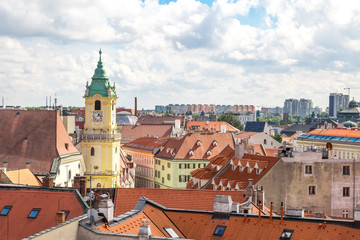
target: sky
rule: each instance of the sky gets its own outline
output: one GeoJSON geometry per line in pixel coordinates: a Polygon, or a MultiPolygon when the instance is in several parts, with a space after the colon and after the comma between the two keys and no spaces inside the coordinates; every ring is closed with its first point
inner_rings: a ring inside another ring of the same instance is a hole
{"type": "Polygon", "coordinates": [[[314,106],[327,107],[330,92],[347,93],[346,87],[352,88],[350,95],[360,102],[360,1],[338,0],[216,0],[176,0],[124,0],[112,1],[64,0],[60,1],[40,0],[17,0],[17,4],[7,1],[0,1],[0,98],[4,97],[6,105],[35,106],[45,105],[47,96],[57,96],[58,104],[65,106],[84,106],[84,96],[86,81],[90,83],[99,57],[98,50],[102,49],[102,62],[112,85],[115,81],[118,99],[117,106],[133,108],[136,96],[140,108],[154,109],[155,105],[180,104],[245,104],[268,107],[282,106],[286,98],[302,98],[313,99],[314,106]]]}

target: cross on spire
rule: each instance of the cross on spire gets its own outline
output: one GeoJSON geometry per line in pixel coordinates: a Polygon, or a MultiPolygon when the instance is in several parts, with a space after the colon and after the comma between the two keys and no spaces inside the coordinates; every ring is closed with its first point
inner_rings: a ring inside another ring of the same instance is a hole
{"type": "Polygon", "coordinates": [[[101,61],[101,56],[102,52],[100,47],[99,54],[99,61],[101,61]]]}

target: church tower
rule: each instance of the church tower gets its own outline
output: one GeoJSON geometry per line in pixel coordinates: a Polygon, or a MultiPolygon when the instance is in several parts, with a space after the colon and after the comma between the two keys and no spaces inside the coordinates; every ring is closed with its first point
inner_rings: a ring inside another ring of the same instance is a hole
{"type": "Polygon", "coordinates": [[[100,49],[99,54],[99,60],[90,85],[86,84],[85,99],[85,119],[84,130],[82,136],[82,144],[81,148],[86,164],[86,170],[85,175],[88,181],[92,175],[92,188],[107,188],[118,187],[120,182],[120,141],[121,137],[117,130],[116,117],[116,98],[115,84],[111,86],[105,72],[101,58],[102,53],[100,49]]]}

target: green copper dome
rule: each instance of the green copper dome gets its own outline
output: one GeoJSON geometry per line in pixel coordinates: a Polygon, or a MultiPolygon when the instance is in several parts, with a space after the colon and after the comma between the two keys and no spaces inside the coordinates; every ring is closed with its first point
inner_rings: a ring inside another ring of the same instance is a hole
{"type": "Polygon", "coordinates": [[[358,107],[358,103],[353,99],[353,100],[349,102],[349,107],[351,108],[358,107]]]}
{"type": "Polygon", "coordinates": [[[96,94],[100,94],[103,97],[116,97],[115,86],[115,84],[112,88],[109,83],[108,77],[106,75],[105,69],[103,68],[103,64],[101,58],[101,56],[102,52],[100,48],[99,55],[99,60],[93,76],[92,79],[91,85],[87,87],[85,95],[85,97],[92,97],[96,94]]]}

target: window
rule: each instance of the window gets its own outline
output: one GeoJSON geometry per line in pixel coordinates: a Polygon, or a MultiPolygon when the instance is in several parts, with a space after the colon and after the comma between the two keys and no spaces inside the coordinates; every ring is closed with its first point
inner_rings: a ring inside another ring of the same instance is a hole
{"type": "Polygon", "coordinates": [[[196,168],[196,164],[193,164],[193,168],[196,168]]]}
{"type": "Polygon", "coordinates": [[[343,197],[349,197],[350,195],[350,187],[343,187],[343,197]]]}
{"type": "Polygon", "coordinates": [[[201,168],[201,164],[199,162],[198,167],[199,168],[201,168]]]}
{"type": "Polygon", "coordinates": [[[170,163],[167,163],[167,167],[170,168],[170,163]]]}
{"type": "Polygon", "coordinates": [[[60,210],[65,213],[65,219],[66,219],[70,211],[68,210],[60,210]]]}
{"type": "Polygon", "coordinates": [[[312,174],[312,165],[305,165],[305,174],[312,174]]]}
{"type": "Polygon", "coordinates": [[[164,177],[162,177],[162,183],[164,183],[164,177]]]}
{"type": "Polygon", "coordinates": [[[349,211],[347,210],[345,210],[341,213],[343,214],[343,218],[349,218],[349,211]]]}
{"type": "Polygon", "coordinates": [[[38,215],[41,209],[37,208],[33,208],[28,217],[29,218],[36,218],[38,215]]]}
{"type": "Polygon", "coordinates": [[[179,169],[182,169],[182,164],[179,164],[179,169]]]}
{"type": "Polygon", "coordinates": [[[186,175],[179,175],[179,182],[186,182],[186,175]]]}
{"type": "Polygon", "coordinates": [[[97,188],[101,188],[101,183],[97,183],[97,188]]]}
{"type": "Polygon", "coordinates": [[[164,230],[169,234],[171,238],[180,238],[178,234],[172,229],[174,228],[168,227],[164,227],[164,230]]]}
{"type": "Polygon", "coordinates": [[[350,166],[343,166],[343,175],[350,175],[350,166]]]}
{"type": "Polygon", "coordinates": [[[293,229],[283,229],[283,231],[280,237],[280,240],[286,240],[291,239],[292,235],[294,231],[293,229]]]}
{"type": "Polygon", "coordinates": [[[265,138],[264,140],[264,145],[268,144],[267,143],[267,140],[265,138]]]}
{"type": "Polygon", "coordinates": [[[165,170],[165,168],[163,164],[162,166],[162,170],[165,170]]]}
{"type": "Polygon", "coordinates": [[[4,206],[4,207],[0,213],[0,216],[7,216],[10,211],[12,207],[13,206],[4,206]]]}
{"type": "Polygon", "coordinates": [[[167,180],[170,180],[171,179],[170,174],[167,174],[167,180]]]}
{"type": "Polygon", "coordinates": [[[226,229],[226,226],[218,225],[215,230],[213,234],[213,236],[215,236],[222,237],[226,229]]]}
{"type": "Polygon", "coordinates": [[[94,156],[95,154],[95,150],[93,146],[91,149],[91,156],[94,156]]]}
{"type": "Polygon", "coordinates": [[[101,102],[98,100],[96,100],[95,103],[95,110],[101,110],[101,102]]]}
{"type": "Polygon", "coordinates": [[[315,187],[316,186],[309,186],[309,195],[315,195],[316,194],[315,187]]]}

